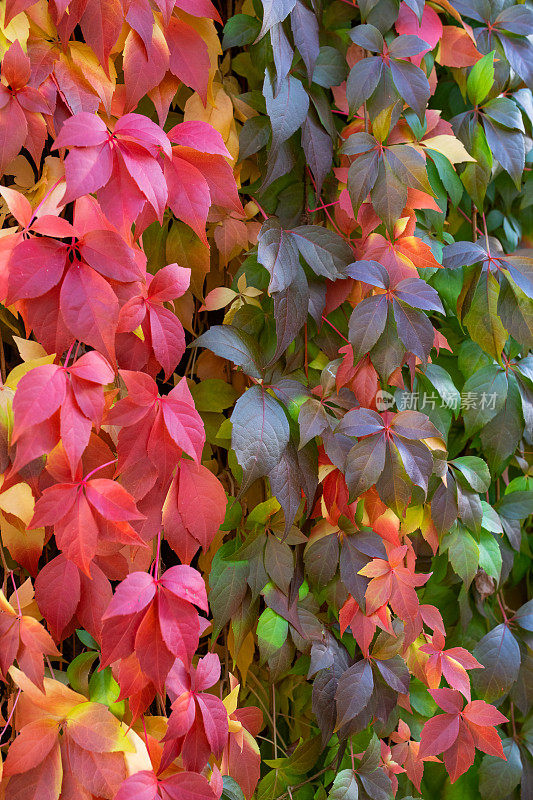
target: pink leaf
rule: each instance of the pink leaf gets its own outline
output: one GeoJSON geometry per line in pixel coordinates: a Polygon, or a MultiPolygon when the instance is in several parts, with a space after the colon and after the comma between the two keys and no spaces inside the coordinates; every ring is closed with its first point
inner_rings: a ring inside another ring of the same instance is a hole
{"type": "Polygon", "coordinates": [[[105,124],[99,116],[86,112],[81,112],[66,119],[52,147],[53,150],[65,147],[92,147],[103,144],[107,141],[109,134],[108,130],[105,124]]]}
{"type": "Polygon", "coordinates": [[[168,432],[177,445],[196,461],[200,461],[205,439],[205,433],[202,420],[195,408],[193,400],[185,378],[182,378],[175,388],[165,397],[161,399],[164,421],[168,432]]]}
{"type": "Polygon", "coordinates": [[[187,601],[196,605],[207,613],[208,607],[205,584],[202,577],[198,571],[191,567],[186,565],[177,565],[165,571],[159,581],[162,586],[177,597],[187,601]]]}
{"type": "Polygon", "coordinates": [[[53,239],[43,238],[35,238],[22,241],[14,250],[9,263],[8,294],[6,301],[8,305],[20,299],[42,296],[59,283],[65,269],[68,252],[66,245],[53,239]]]}
{"type": "Polygon", "coordinates": [[[152,207],[158,218],[161,222],[167,203],[167,187],[160,164],[142,147],[133,143],[121,143],[120,151],[125,167],[141,192],[152,207]]]}
{"type": "Polygon", "coordinates": [[[191,274],[190,268],[182,267],[174,262],[159,270],[151,280],[148,291],[148,298],[154,302],[162,302],[169,301],[182,296],[189,287],[191,274]]]}
{"type": "Polygon", "coordinates": [[[80,253],[90,266],[106,277],[123,282],[129,282],[136,281],[142,278],[142,272],[139,268],[134,250],[126,244],[124,240],[118,233],[108,230],[94,230],[85,234],[79,246],[80,253]]]}
{"type": "Polygon", "coordinates": [[[160,148],[167,156],[171,157],[171,147],[169,139],[166,133],[155,123],[147,117],[140,114],[130,113],[120,117],[115,126],[114,131],[115,135],[120,135],[121,139],[130,139],[149,151],[154,157],[158,155],[160,148]]]}
{"type": "Polygon", "coordinates": [[[115,616],[127,616],[135,614],[145,609],[155,596],[156,586],[154,579],[148,573],[142,572],[132,572],[122,582],[118,584],[112,599],[104,615],[104,621],[115,616]]]}
{"type": "Polygon", "coordinates": [[[70,152],[65,161],[65,172],[67,187],[62,203],[66,204],[86,194],[90,194],[105,186],[109,182],[113,169],[113,156],[108,144],[105,143],[96,147],[89,147],[81,149],[76,148],[70,152]]]}
{"type": "Polygon", "coordinates": [[[230,154],[225,145],[221,134],[212,126],[205,122],[192,120],[180,123],[171,128],[168,133],[168,137],[172,143],[210,154],[230,157],[230,154]]]}
{"type": "Polygon", "coordinates": [[[208,244],[205,230],[205,226],[211,202],[211,198],[208,184],[201,172],[185,160],[174,155],[172,161],[165,163],[165,175],[168,187],[168,204],[177,218],[183,220],[199,237],[204,243],[208,244]]]}

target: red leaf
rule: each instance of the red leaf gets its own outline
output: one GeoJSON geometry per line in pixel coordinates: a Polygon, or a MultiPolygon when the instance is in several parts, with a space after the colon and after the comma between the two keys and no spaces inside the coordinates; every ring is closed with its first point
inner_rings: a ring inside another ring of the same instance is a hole
{"type": "Polygon", "coordinates": [[[458,714],[444,714],[433,717],[426,722],[422,731],[419,753],[420,757],[434,756],[448,750],[454,743],[459,733],[459,728],[460,718],[458,714]]]}
{"type": "Polygon", "coordinates": [[[163,521],[167,540],[182,562],[189,563],[199,546],[207,550],[224,519],[226,508],[226,497],[223,487],[216,477],[203,465],[182,459],[171,487],[163,511],[163,521]]]}
{"type": "Polygon", "coordinates": [[[57,545],[64,555],[90,577],[90,564],[95,555],[98,541],[98,527],[86,498],[82,493],[78,493],[75,502],[66,515],[62,517],[59,524],[56,523],[54,531],[57,545]]]}
{"type": "MultiPolygon", "coordinates": [[[[198,614],[192,605],[168,593],[160,592],[157,599],[157,611],[162,638],[167,649],[174,657],[182,659],[185,664],[189,662],[198,644],[199,635],[198,614]]],[[[151,674],[147,672],[154,682],[158,685],[151,674]]],[[[169,670],[173,663],[173,658],[169,670]]],[[[168,669],[164,677],[168,674],[168,669]]]]}
{"type": "Polygon", "coordinates": [[[467,727],[461,722],[459,734],[456,740],[451,746],[443,755],[444,763],[452,784],[459,777],[467,771],[474,762],[475,750],[473,739],[467,727]]]}
{"type": "Polygon", "coordinates": [[[115,334],[118,322],[118,300],[108,282],[90,267],[78,262],[72,265],[64,279],[61,291],[61,313],[66,324],[74,337],[88,344],[107,355],[111,362],[115,363],[115,334]]]}
{"type": "Polygon", "coordinates": [[[23,376],[19,382],[13,401],[14,423],[13,441],[15,441],[23,430],[33,425],[37,425],[50,417],[59,409],[65,398],[66,388],[66,376],[64,370],[53,364],[45,364],[34,368],[23,376]]]}
{"type": "Polygon", "coordinates": [[[162,586],[177,597],[187,601],[193,603],[206,612],[208,611],[208,606],[206,590],[204,580],[198,571],[186,565],[177,565],[164,572],[159,581],[162,586]]]}
{"type": "MultiPolygon", "coordinates": [[[[165,679],[174,662],[176,656],[169,650],[163,637],[156,606],[152,604],[146,612],[138,628],[135,638],[135,649],[141,668],[154,684],[159,692],[163,695],[165,679]]],[[[198,644],[197,638],[193,650],[198,644]]],[[[162,623],[167,622],[166,617],[162,623]]]]}
{"type": "Polygon", "coordinates": [[[57,742],[59,733],[58,720],[43,718],[31,722],[25,725],[10,746],[8,751],[3,770],[5,776],[25,773],[42,763],[57,742]]]}
{"type": "Polygon", "coordinates": [[[166,33],[166,38],[170,52],[170,59],[169,63],[171,72],[175,75],[184,83],[198,93],[205,105],[207,101],[207,91],[209,78],[210,64],[209,52],[206,43],[193,27],[174,17],[171,21],[166,33]]]}
{"type": "Polygon", "coordinates": [[[88,481],[85,488],[87,499],[96,510],[106,519],[114,521],[123,521],[144,519],[144,515],[140,514],[131,495],[119,484],[115,481],[103,478],[98,478],[88,481]]]}
{"type": "Polygon", "coordinates": [[[488,754],[506,760],[503,749],[501,740],[497,732],[493,727],[477,725],[467,720],[468,729],[472,737],[475,747],[488,754]]]}
{"type": "Polygon", "coordinates": [[[201,693],[196,697],[202,716],[205,733],[213,754],[218,758],[226,744],[228,732],[228,718],[226,708],[220,699],[214,695],[206,693],[201,693]]]}
{"type": "Polygon", "coordinates": [[[465,706],[463,714],[466,721],[471,722],[479,726],[489,726],[501,724],[508,721],[504,715],[493,706],[481,700],[474,700],[465,706]]]}
{"type": "Polygon", "coordinates": [[[173,390],[165,397],[161,399],[161,403],[164,421],[169,434],[176,444],[199,463],[205,441],[205,433],[202,420],[195,408],[193,399],[185,378],[182,378],[173,390]]]}
{"type": "Polygon", "coordinates": [[[124,14],[121,0],[87,0],[80,23],[84,38],[95,53],[107,75],[109,70],[108,61],[109,55],[113,46],[117,40],[123,25],[124,14]]]}
{"type": "Polygon", "coordinates": [[[135,251],[127,245],[123,238],[116,232],[109,230],[94,230],[86,233],[78,245],[80,253],[90,266],[104,276],[122,282],[136,281],[142,278],[143,274],[138,265],[135,251]]]}
{"type": "Polygon", "coordinates": [[[43,566],[39,572],[35,581],[35,596],[40,610],[56,638],[60,641],[63,632],[75,614],[80,598],[80,581],[78,569],[73,563],[60,554],[43,566]],[[64,591],[67,586],[69,591],[64,591]]]}
{"type": "Polygon", "coordinates": [[[152,26],[149,39],[144,40],[134,30],[130,32],[126,39],[123,56],[124,70],[124,80],[126,88],[126,110],[132,110],[146,94],[160,84],[164,78],[169,66],[169,51],[167,42],[157,27],[153,25],[153,16],[152,18],[152,26]]]}

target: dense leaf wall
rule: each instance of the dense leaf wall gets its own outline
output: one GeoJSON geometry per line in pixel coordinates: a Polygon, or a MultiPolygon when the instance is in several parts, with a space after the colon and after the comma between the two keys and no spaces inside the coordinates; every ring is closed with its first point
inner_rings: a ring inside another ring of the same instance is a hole
{"type": "Polygon", "coordinates": [[[3,579],[0,603],[1,752],[0,799],[15,800],[378,800],[419,797],[529,800],[533,793],[531,548],[533,408],[533,272],[532,237],[533,8],[510,0],[227,0],[2,0],[0,111],[1,233],[0,242],[0,524],[3,579]]]}

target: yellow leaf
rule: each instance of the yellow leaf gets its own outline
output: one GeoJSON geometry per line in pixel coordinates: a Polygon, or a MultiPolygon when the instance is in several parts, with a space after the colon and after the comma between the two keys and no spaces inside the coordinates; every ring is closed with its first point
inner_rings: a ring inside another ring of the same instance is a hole
{"type": "Polygon", "coordinates": [[[255,642],[253,634],[249,632],[244,639],[241,646],[237,652],[235,650],[235,643],[233,630],[231,627],[228,637],[228,647],[234,663],[238,667],[241,677],[243,686],[246,682],[247,673],[253,661],[255,650],[255,642]]]}
{"type": "Polygon", "coordinates": [[[64,718],[75,706],[88,701],[85,697],[70,689],[59,681],[44,677],[44,693],[40,691],[21,670],[11,665],[9,674],[18,688],[22,689],[22,695],[18,704],[24,707],[24,698],[30,703],[58,718],[64,718]]]}
{"type": "Polygon", "coordinates": [[[152,770],[152,765],[145,742],[138,734],[124,723],[122,725],[126,737],[134,751],[124,753],[124,757],[126,768],[126,772],[128,776],[143,770],[152,770]]]}
{"type": "Polygon", "coordinates": [[[22,338],[17,336],[12,336],[19,351],[19,353],[24,362],[47,357],[47,354],[43,346],[38,342],[22,338]]]}
{"type": "Polygon", "coordinates": [[[424,146],[432,149],[442,154],[452,163],[475,162],[476,160],[467,151],[461,141],[454,136],[447,134],[442,134],[426,139],[421,142],[424,146]]]}
{"type": "Polygon", "coordinates": [[[404,519],[401,522],[401,530],[403,534],[408,534],[412,533],[422,525],[424,509],[422,506],[415,506],[407,509],[404,519]]]}
{"type": "Polygon", "coordinates": [[[14,390],[17,387],[18,383],[22,377],[36,367],[45,364],[52,364],[55,358],[55,354],[52,354],[30,360],[16,366],[9,374],[4,385],[14,390]]]}
{"type": "Polygon", "coordinates": [[[33,515],[35,502],[29,485],[25,483],[19,483],[10,487],[4,492],[0,493],[0,509],[5,512],[20,519],[27,527],[33,515]]]}
{"type": "Polygon", "coordinates": [[[220,309],[226,306],[234,300],[238,295],[234,290],[224,287],[217,287],[210,292],[206,297],[204,303],[205,308],[209,311],[220,309]]]}
{"type": "Polygon", "coordinates": [[[233,105],[231,100],[220,83],[213,83],[213,104],[204,107],[201,99],[198,94],[194,94],[186,101],[184,112],[184,121],[197,120],[203,121],[212,125],[221,135],[225,142],[229,137],[233,121],[233,105]]]}

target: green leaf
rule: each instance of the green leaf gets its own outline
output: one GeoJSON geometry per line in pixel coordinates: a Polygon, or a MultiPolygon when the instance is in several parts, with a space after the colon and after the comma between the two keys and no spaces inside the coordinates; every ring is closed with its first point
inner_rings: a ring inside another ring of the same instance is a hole
{"type": "Polygon", "coordinates": [[[77,629],[76,634],[81,642],[87,647],[96,650],[100,649],[98,644],[94,638],[86,631],[83,629],[77,629]]]}
{"type": "Polygon", "coordinates": [[[428,689],[417,678],[413,678],[410,683],[409,692],[410,702],[413,709],[419,714],[427,718],[434,716],[437,712],[437,705],[429,693],[428,689]]]}
{"type": "Polygon", "coordinates": [[[506,624],[502,623],[498,625],[484,636],[473,651],[474,657],[484,666],[484,670],[476,670],[472,674],[472,680],[475,688],[479,695],[488,702],[492,703],[508,693],[513,684],[517,680],[521,661],[520,648],[515,638],[506,624]]]}
{"type": "Polygon", "coordinates": [[[213,559],[209,579],[210,592],[209,597],[210,608],[213,616],[213,635],[216,637],[222,628],[231,618],[242,603],[247,590],[248,563],[244,561],[234,561],[230,560],[237,544],[237,540],[231,540],[218,549],[213,559]]]}
{"type": "Polygon", "coordinates": [[[479,771],[480,782],[479,787],[484,800],[502,800],[511,796],[514,789],[520,782],[522,775],[522,764],[519,747],[512,739],[505,739],[502,743],[506,761],[494,756],[484,755],[479,771]]]}
{"type": "Polygon", "coordinates": [[[358,787],[355,775],[352,769],[345,769],[337,773],[328,795],[328,800],[358,800],[358,787]]]}
{"type": "Polygon", "coordinates": [[[233,386],[220,379],[208,378],[191,386],[191,393],[193,397],[196,409],[200,412],[220,412],[233,405],[238,396],[236,391],[233,386]]]}
{"type": "Polygon", "coordinates": [[[492,534],[486,530],[481,530],[479,538],[479,565],[487,574],[498,582],[500,577],[502,565],[502,555],[498,543],[492,534]]]}
{"type": "Polygon", "coordinates": [[[245,800],[244,794],[241,788],[235,779],[228,775],[223,775],[223,791],[220,800],[245,800]]]}
{"type": "Polygon", "coordinates": [[[256,385],[247,390],[238,400],[231,416],[232,427],[232,447],[235,452],[238,462],[243,469],[244,475],[241,492],[245,491],[255,480],[266,475],[278,464],[289,441],[290,434],[289,423],[281,405],[262,386],[256,385]]]}
{"type": "Polygon", "coordinates": [[[329,46],[323,46],[320,49],[315,65],[312,79],[314,83],[325,88],[339,85],[345,80],[347,73],[347,69],[346,58],[337,48],[329,46]]]}
{"type": "Polygon", "coordinates": [[[266,608],[259,618],[257,626],[257,636],[262,658],[266,660],[283,646],[288,636],[288,622],[271,608],[266,608]]]}
{"type": "Polygon", "coordinates": [[[256,342],[250,335],[231,325],[214,325],[201,335],[192,343],[190,347],[205,347],[220,357],[230,360],[237,366],[241,366],[248,375],[257,378],[261,377],[261,354],[256,342]]]}
{"type": "Polygon", "coordinates": [[[479,60],[472,68],[467,79],[467,91],[470,101],[475,105],[480,105],[489,93],[494,83],[494,59],[495,51],[492,51],[479,60]]]}
{"type": "Polygon", "coordinates": [[[245,14],[236,14],[228,20],[224,27],[222,45],[223,49],[227,49],[233,47],[238,47],[250,44],[256,39],[261,28],[261,22],[255,17],[245,14]]]}
{"type": "Polygon", "coordinates": [[[120,692],[120,687],[113,677],[110,666],[103,670],[95,671],[92,675],[89,682],[89,692],[91,702],[96,702],[108,706],[114,715],[118,717],[122,717],[125,710],[125,701],[117,702],[120,692]]]}
{"type": "Polygon", "coordinates": [[[493,274],[489,273],[482,276],[475,288],[470,306],[463,318],[471,338],[477,343],[490,355],[497,360],[501,361],[501,354],[508,337],[507,332],[497,314],[498,297],[500,289],[498,281],[493,274]]]}
{"type": "Polygon", "coordinates": [[[453,569],[468,587],[471,583],[478,569],[480,551],[477,542],[464,526],[457,523],[455,527],[445,536],[441,545],[441,550],[448,549],[449,559],[453,569]]]}
{"type": "Polygon", "coordinates": [[[99,653],[94,651],[91,651],[82,653],[77,656],[68,664],[67,671],[67,678],[72,688],[77,692],[87,695],[89,690],[89,674],[99,653]]]}
{"type": "Polygon", "coordinates": [[[425,152],[430,156],[434,163],[441,181],[445,189],[448,194],[453,205],[457,206],[461,200],[463,192],[463,186],[459,177],[453,166],[447,158],[442,154],[427,147],[425,152]]]}
{"type": "Polygon", "coordinates": [[[462,393],[462,411],[467,433],[471,436],[483,427],[503,408],[507,394],[507,378],[504,371],[492,365],[480,369],[476,372],[465,382],[462,393]]]}
{"type": "Polygon", "coordinates": [[[462,473],[471,487],[478,492],[487,492],[491,483],[491,476],[487,465],[481,458],[474,456],[464,456],[453,460],[451,463],[462,473]]]}

